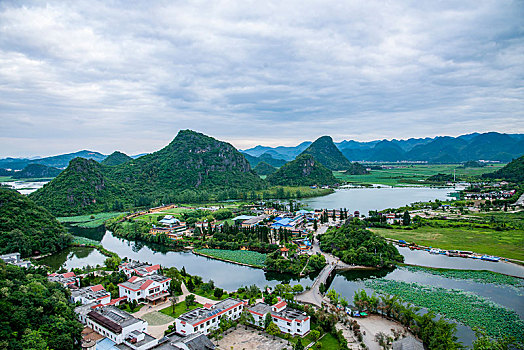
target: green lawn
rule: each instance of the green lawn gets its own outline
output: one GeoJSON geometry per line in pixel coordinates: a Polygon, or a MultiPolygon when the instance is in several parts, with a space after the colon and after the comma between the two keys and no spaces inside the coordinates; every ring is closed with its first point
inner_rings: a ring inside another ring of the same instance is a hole
{"type": "Polygon", "coordinates": [[[397,239],[402,239],[408,242],[413,242],[420,245],[435,247],[446,249],[467,250],[482,254],[486,254],[504,257],[513,259],[524,260],[524,230],[519,229],[515,230],[502,231],[498,231],[486,228],[472,228],[468,227],[450,228],[444,228],[423,226],[413,230],[392,229],[372,228],[371,230],[387,238],[397,239]]]}
{"type": "Polygon", "coordinates": [[[210,249],[197,249],[194,251],[208,256],[209,256],[227,260],[241,263],[251,265],[262,268],[266,265],[265,264],[266,254],[251,251],[243,250],[232,250],[210,249]]]}
{"type": "Polygon", "coordinates": [[[138,312],[141,308],[145,306],[145,304],[138,304],[136,308],[132,310],[130,309],[130,305],[128,302],[126,305],[125,303],[125,308],[123,310],[130,313],[138,312]]]}
{"type": "Polygon", "coordinates": [[[57,220],[62,223],[67,223],[71,224],[75,226],[86,228],[93,228],[101,226],[109,219],[113,218],[126,213],[118,212],[105,212],[101,213],[92,214],[66,217],[57,217],[57,220]]]}
{"type": "Polygon", "coordinates": [[[162,313],[171,317],[176,318],[186,312],[202,306],[202,304],[196,303],[195,304],[190,306],[188,310],[186,303],[187,302],[183,301],[178,303],[175,306],[175,311],[173,314],[173,309],[171,305],[159,311],[162,313]]]}
{"type": "Polygon", "coordinates": [[[390,169],[376,170],[372,170],[370,174],[364,175],[346,175],[341,172],[334,172],[335,177],[343,181],[365,184],[380,184],[392,186],[415,184],[423,184],[422,181],[433,175],[440,173],[453,174],[454,169],[457,177],[467,177],[480,175],[485,173],[494,172],[505,165],[501,164],[492,165],[480,168],[462,168],[460,164],[416,164],[414,165],[392,165],[396,168],[390,169]]]}
{"type": "Polygon", "coordinates": [[[338,341],[332,334],[328,333],[318,341],[322,344],[321,350],[322,349],[336,350],[341,349],[340,345],[338,341]]]}

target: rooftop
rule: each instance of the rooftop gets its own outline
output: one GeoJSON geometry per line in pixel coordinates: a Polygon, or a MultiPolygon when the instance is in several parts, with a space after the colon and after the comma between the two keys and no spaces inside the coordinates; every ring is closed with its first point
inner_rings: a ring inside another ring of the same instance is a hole
{"type": "Polygon", "coordinates": [[[170,278],[157,274],[153,274],[153,275],[142,277],[133,276],[127,281],[119,284],[119,286],[133,290],[145,290],[150,285],[154,282],[162,283],[166,281],[170,280],[170,278]]]}
{"type": "Polygon", "coordinates": [[[223,311],[228,309],[242,302],[241,300],[230,298],[221,301],[214,305],[210,309],[202,308],[198,308],[185,313],[178,317],[180,320],[188,323],[194,325],[201,321],[218,314],[223,311]]]}
{"type": "Polygon", "coordinates": [[[133,324],[143,321],[134,317],[130,314],[113,306],[108,306],[97,309],[90,311],[86,316],[91,319],[105,327],[115,333],[120,333],[122,329],[133,324]]]}
{"type": "Polygon", "coordinates": [[[271,311],[271,306],[268,305],[268,304],[261,302],[260,302],[251,307],[249,307],[248,310],[255,312],[259,314],[265,315],[267,313],[271,311]]]}

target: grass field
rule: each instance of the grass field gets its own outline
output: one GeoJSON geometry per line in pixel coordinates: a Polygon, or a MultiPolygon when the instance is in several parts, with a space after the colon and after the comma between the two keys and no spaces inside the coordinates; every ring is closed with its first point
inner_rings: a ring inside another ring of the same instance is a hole
{"type": "Polygon", "coordinates": [[[89,245],[100,246],[101,244],[100,242],[87,238],[78,236],[74,236],[73,239],[73,244],[78,244],[89,245]]]}
{"type": "Polygon", "coordinates": [[[207,256],[214,257],[227,260],[250,265],[262,268],[266,265],[265,264],[266,254],[251,251],[243,250],[232,250],[210,249],[196,249],[195,252],[203,254],[207,256]]]}
{"type": "Polygon", "coordinates": [[[487,222],[494,220],[495,222],[504,223],[513,227],[521,229],[524,229],[524,211],[512,213],[502,211],[498,211],[494,212],[472,213],[467,215],[487,222]]]}
{"type": "Polygon", "coordinates": [[[524,261],[524,230],[518,230],[498,231],[486,228],[472,228],[468,227],[450,228],[444,228],[423,226],[413,230],[371,228],[372,231],[377,233],[384,237],[394,239],[402,239],[408,242],[413,242],[420,245],[435,247],[446,249],[467,250],[482,254],[487,254],[524,261]]]}
{"type": "Polygon", "coordinates": [[[64,217],[57,217],[57,220],[62,223],[68,223],[75,226],[86,228],[94,228],[103,225],[105,221],[112,218],[120,215],[125,213],[117,212],[105,212],[103,213],[91,214],[78,216],[64,217]]]}
{"type": "Polygon", "coordinates": [[[340,345],[338,341],[332,334],[328,333],[327,333],[317,342],[322,344],[321,349],[327,349],[334,350],[341,349],[340,345]]]}
{"type": "Polygon", "coordinates": [[[183,301],[178,303],[175,306],[175,311],[173,314],[173,309],[171,305],[159,311],[162,313],[171,317],[176,318],[186,312],[202,306],[202,304],[196,303],[195,304],[190,306],[188,310],[186,304],[186,303],[187,302],[183,301]]]}
{"type": "Polygon", "coordinates": [[[373,170],[367,175],[346,175],[341,172],[334,172],[335,177],[343,181],[365,184],[380,184],[394,186],[413,184],[424,184],[422,181],[433,175],[440,173],[447,174],[453,174],[454,169],[457,177],[467,177],[480,175],[486,173],[493,172],[504,166],[504,164],[491,165],[480,168],[462,168],[460,164],[417,164],[413,165],[392,165],[393,169],[373,170]]]}

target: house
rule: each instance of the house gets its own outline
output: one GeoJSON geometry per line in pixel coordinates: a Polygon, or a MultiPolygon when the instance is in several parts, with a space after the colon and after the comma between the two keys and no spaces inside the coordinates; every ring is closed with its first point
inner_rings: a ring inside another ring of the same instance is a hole
{"type": "Polygon", "coordinates": [[[176,332],[181,335],[185,336],[190,335],[196,332],[201,332],[207,335],[210,331],[219,327],[220,319],[223,317],[227,317],[231,320],[235,320],[239,318],[242,312],[245,302],[241,300],[231,298],[227,298],[213,305],[209,304],[205,304],[203,307],[192,310],[181,315],[175,320],[176,332]]]}
{"type": "Polygon", "coordinates": [[[263,303],[258,303],[252,307],[248,307],[248,311],[253,315],[254,320],[254,324],[260,327],[264,327],[265,318],[267,314],[271,314],[272,320],[279,328],[282,332],[294,335],[305,336],[310,330],[310,317],[305,313],[298,310],[287,307],[287,303],[279,298],[279,302],[273,306],[263,303]]]}
{"type": "Polygon", "coordinates": [[[95,332],[107,338],[103,340],[109,346],[104,348],[110,349],[110,346],[116,344],[124,344],[132,349],[140,350],[152,348],[158,344],[158,340],[146,333],[148,324],[147,322],[134,317],[125,311],[121,310],[114,306],[97,307],[91,310],[85,308],[81,309],[77,308],[78,312],[87,312],[84,317],[80,318],[86,326],[91,328],[95,332]]]}
{"type": "Polygon", "coordinates": [[[401,339],[393,342],[392,346],[393,350],[424,350],[424,347],[422,342],[412,336],[408,336],[406,337],[401,339]]]}
{"type": "Polygon", "coordinates": [[[180,336],[174,333],[166,336],[165,341],[161,344],[155,347],[154,350],[212,350],[216,348],[215,346],[206,335],[200,332],[196,332],[188,336],[180,336]]]}
{"type": "Polygon", "coordinates": [[[53,273],[48,275],[48,280],[52,282],[57,282],[63,285],[64,287],[69,288],[76,288],[80,286],[80,282],[79,278],[77,278],[74,272],[68,272],[63,274],[53,273]]]}
{"type": "Polygon", "coordinates": [[[247,220],[254,218],[254,216],[242,215],[236,217],[232,219],[231,219],[235,224],[236,225],[240,225],[247,220]]]}
{"type": "Polygon", "coordinates": [[[393,213],[390,213],[385,215],[387,224],[391,225],[395,224],[400,223],[402,222],[402,218],[398,217],[393,213]]]}
{"type": "Polygon", "coordinates": [[[146,263],[142,263],[138,261],[132,261],[130,262],[122,264],[118,267],[119,271],[123,271],[127,277],[131,277],[134,274],[142,277],[147,276],[158,273],[160,269],[160,264],[152,265],[146,263]]]}
{"type": "Polygon", "coordinates": [[[70,300],[73,303],[79,302],[82,304],[86,304],[95,303],[104,305],[110,303],[111,299],[111,294],[100,284],[86,287],[83,288],[72,290],[70,300]]]}
{"type": "Polygon", "coordinates": [[[126,296],[130,301],[136,300],[137,302],[146,300],[155,303],[159,300],[165,300],[169,294],[169,287],[171,278],[156,274],[145,276],[146,277],[133,276],[128,281],[118,284],[119,288],[119,296],[122,297],[126,296]]]}
{"type": "Polygon", "coordinates": [[[280,247],[281,255],[286,258],[287,258],[289,253],[289,249],[286,247],[282,247],[281,249],[280,247]]]}
{"type": "Polygon", "coordinates": [[[241,227],[244,228],[250,228],[258,225],[267,218],[270,217],[266,214],[261,214],[263,215],[256,216],[242,222],[241,227]]]}
{"type": "Polygon", "coordinates": [[[28,268],[32,266],[31,262],[26,260],[21,260],[21,254],[17,252],[8,254],[2,255],[0,255],[0,259],[2,259],[5,263],[14,265],[25,268],[28,268]]]}

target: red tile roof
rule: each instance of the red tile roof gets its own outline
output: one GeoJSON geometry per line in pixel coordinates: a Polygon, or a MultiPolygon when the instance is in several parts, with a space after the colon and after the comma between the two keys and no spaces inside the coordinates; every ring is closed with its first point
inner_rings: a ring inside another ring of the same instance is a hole
{"type": "Polygon", "coordinates": [[[90,287],[93,292],[99,291],[101,290],[105,290],[105,288],[100,284],[93,286],[90,287]]]}
{"type": "Polygon", "coordinates": [[[160,269],[160,265],[158,264],[155,265],[146,267],[145,270],[149,272],[155,271],[160,269]]]}
{"type": "Polygon", "coordinates": [[[272,306],[274,307],[278,309],[279,309],[287,305],[288,304],[284,301],[280,301],[280,302],[272,306]]]}

